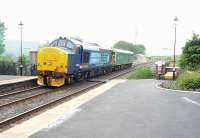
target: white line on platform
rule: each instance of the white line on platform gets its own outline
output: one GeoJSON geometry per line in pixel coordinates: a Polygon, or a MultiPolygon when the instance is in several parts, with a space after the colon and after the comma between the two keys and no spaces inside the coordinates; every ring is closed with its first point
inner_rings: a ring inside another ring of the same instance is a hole
{"type": "Polygon", "coordinates": [[[71,118],[72,118],[72,115],[73,117],[76,113],[81,111],[81,109],[74,109],[69,112],[66,112],[64,115],[59,118],[60,119],[55,120],[49,124],[46,128],[45,128],[40,131],[49,131],[50,129],[58,127],[60,125],[67,120],[71,118]]]}
{"type": "Polygon", "coordinates": [[[200,106],[200,103],[199,103],[196,101],[190,99],[186,97],[181,97],[181,98],[190,103],[194,104],[198,106],[200,106]]]}

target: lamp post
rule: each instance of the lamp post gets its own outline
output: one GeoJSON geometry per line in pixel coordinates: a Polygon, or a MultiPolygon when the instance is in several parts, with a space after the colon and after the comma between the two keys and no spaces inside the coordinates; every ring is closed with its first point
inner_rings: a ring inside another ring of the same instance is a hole
{"type": "Polygon", "coordinates": [[[175,17],[174,20],[175,29],[174,27],[175,31],[174,34],[175,32],[174,38],[175,36],[174,41],[174,47],[173,60],[173,80],[175,80],[175,76],[176,68],[175,70],[176,57],[175,53],[176,49],[176,30],[178,19],[179,18],[175,17]]]}
{"type": "Polygon", "coordinates": [[[22,76],[23,68],[23,59],[22,54],[23,56],[22,51],[23,53],[22,48],[22,27],[24,24],[23,25],[21,20],[19,24],[18,24],[20,27],[20,38],[21,36],[20,45],[20,76],[22,76]]]}

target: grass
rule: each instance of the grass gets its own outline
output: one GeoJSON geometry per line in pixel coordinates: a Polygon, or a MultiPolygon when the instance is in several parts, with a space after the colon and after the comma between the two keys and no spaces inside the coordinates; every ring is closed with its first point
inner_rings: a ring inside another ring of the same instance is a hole
{"type": "Polygon", "coordinates": [[[193,89],[191,90],[199,89],[200,87],[200,74],[197,72],[185,72],[178,77],[176,82],[178,83],[181,88],[185,90],[188,90],[193,89]]]}
{"type": "Polygon", "coordinates": [[[162,87],[170,89],[186,90],[190,90],[194,91],[199,89],[200,87],[200,73],[196,72],[185,72],[183,73],[178,77],[176,81],[168,81],[161,84],[162,87]]]}
{"type": "Polygon", "coordinates": [[[160,86],[164,88],[177,90],[181,90],[181,88],[176,81],[165,81],[167,82],[163,82],[160,86]]]}
{"type": "Polygon", "coordinates": [[[143,67],[139,68],[132,72],[131,75],[127,78],[130,79],[150,79],[154,78],[153,71],[150,67],[143,67]]]}

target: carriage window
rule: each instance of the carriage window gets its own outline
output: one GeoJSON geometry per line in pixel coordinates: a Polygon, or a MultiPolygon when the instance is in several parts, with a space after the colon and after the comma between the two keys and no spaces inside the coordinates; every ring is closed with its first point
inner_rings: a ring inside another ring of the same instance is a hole
{"type": "Polygon", "coordinates": [[[75,46],[72,42],[68,41],[67,44],[67,48],[72,49],[74,49],[75,46]]]}

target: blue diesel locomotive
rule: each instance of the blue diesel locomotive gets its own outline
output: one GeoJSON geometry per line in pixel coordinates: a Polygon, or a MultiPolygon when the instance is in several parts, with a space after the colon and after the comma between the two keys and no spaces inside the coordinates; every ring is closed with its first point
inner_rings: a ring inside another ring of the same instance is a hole
{"type": "Polygon", "coordinates": [[[114,70],[118,70],[123,68],[127,68],[132,66],[133,58],[133,53],[129,51],[114,49],[113,50],[104,48],[95,43],[91,43],[85,42],[80,39],[74,38],[63,38],[59,37],[61,38],[55,40],[47,47],[41,48],[38,52],[38,63],[37,67],[38,75],[38,84],[41,85],[52,86],[59,87],[63,85],[67,82],[69,83],[74,80],[78,80],[85,79],[96,76],[96,75],[105,74],[113,71],[114,70]]]}

